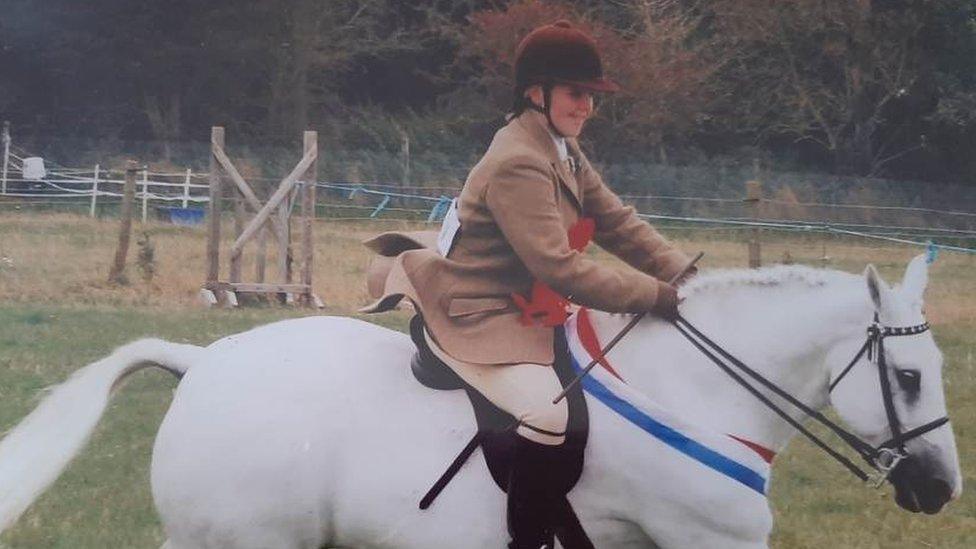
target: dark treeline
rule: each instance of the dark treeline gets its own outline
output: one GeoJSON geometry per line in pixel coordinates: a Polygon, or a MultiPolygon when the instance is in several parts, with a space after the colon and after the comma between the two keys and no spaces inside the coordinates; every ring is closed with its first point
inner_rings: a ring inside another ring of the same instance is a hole
{"type": "Polygon", "coordinates": [[[641,0],[556,2],[483,0],[401,2],[396,0],[141,0],[0,0],[0,115],[14,125],[19,142],[42,144],[56,140],[109,144],[125,152],[135,143],[152,143],[147,153],[162,161],[181,161],[181,144],[208,140],[210,125],[225,125],[233,142],[275,146],[297,143],[303,129],[318,129],[322,145],[333,151],[380,151],[396,158],[405,147],[436,156],[463,173],[484,147],[511,101],[509,76],[515,41],[533,26],[565,16],[590,29],[606,50],[608,70],[627,91],[601,101],[598,115],[586,132],[586,144],[603,162],[647,162],[673,165],[759,162],[780,169],[923,180],[969,180],[976,166],[976,0],[641,0]]]}

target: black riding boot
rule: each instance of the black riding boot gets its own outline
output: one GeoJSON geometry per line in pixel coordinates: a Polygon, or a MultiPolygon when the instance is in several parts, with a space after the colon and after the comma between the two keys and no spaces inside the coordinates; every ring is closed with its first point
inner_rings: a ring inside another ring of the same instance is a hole
{"type": "Polygon", "coordinates": [[[516,442],[515,456],[508,482],[507,519],[509,532],[512,540],[508,545],[509,549],[550,549],[554,547],[553,516],[555,492],[550,472],[554,458],[558,459],[559,447],[535,443],[521,436],[515,436],[516,442]]]}

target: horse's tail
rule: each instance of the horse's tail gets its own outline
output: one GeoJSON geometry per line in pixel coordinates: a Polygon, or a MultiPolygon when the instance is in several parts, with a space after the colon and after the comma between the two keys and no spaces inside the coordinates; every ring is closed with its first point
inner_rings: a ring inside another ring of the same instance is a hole
{"type": "Polygon", "coordinates": [[[0,441],[0,533],[15,522],[27,508],[60,474],[85,443],[101,417],[113,392],[127,375],[146,367],[157,366],[180,377],[203,356],[203,348],[191,345],[177,344],[155,339],[144,339],[122,346],[109,356],[74,372],[68,380],[54,387],[35,409],[0,441]]]}

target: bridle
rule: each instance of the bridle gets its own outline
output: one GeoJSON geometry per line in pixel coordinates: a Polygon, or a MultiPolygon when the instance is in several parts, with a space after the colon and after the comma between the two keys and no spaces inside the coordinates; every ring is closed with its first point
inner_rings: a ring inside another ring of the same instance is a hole
{"type": "Polygon", "coordinates": [[[928,322],[912,326],[902,327],[890,327],[881,325],[876,313],[873,322],[867,329],[867,337],[865,342],[852,360],[830,384],[828,393],[832,391],[866,352],[869,362],[876,364],[878,371],[883,400],[892,437],[873,450],[877,453],[873,458],[877,468],[884,473],[890,472],[897,464],[908,455],[905,445],[907,441],[920,436],[941,426],[948,422],[948,416],[944,416],[905,432],[895,410],[889,373],[884,350],[884,341],[885,337],[918,335],[930,329],[928,322]]]}
{"type": "Polygon", "coordinates": [[[681,334],[732,378],[778,415],[863,481],[870,482],[876,487],[882,484],[901,460],[909,456],[904,444],[949,422],[947,415],[907,431],[903,431],[894,404],[890,380],[884,350],[884,338],[890,337],[918,335],[929,330],[929,323],[905,327],[890,327],[881,325],[876,313],[873,322],[867,329],[867,338],[852,360],[830,384],[828,393],[833,390],[866,353],[869,362],[877,365],[885,410],[892,438],[875,447],[828,419],[819,412],[804,404],[726,351],[679,315],[674,320],[674,324],[681,334]],[[733,366],[832,431],[855,451],[876,471],[876,475],[870,475],[808,430],[733,369],[733,366]]]}

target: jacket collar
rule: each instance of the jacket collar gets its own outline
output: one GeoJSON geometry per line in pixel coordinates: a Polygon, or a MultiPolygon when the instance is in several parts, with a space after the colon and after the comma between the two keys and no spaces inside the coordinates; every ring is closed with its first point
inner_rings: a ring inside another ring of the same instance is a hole
{"type": "MultiPolygon", "coordinates": [[[[524,130],[538,150],[543,151],[547,159],[555,170],[561,182],[567,189],[575,201],[578,208],[582,213],[582,198],[577,179],[564,161],[560,161],[558,151],[549,129],[549,122],[544,114],[533,110],[527,110],[511,121],[524,130]]],[[[574,139],[567,138],[567,146],[570,156],[575,156],[578,162],[578,150],[574,139]]]]}
{"type": "Polygon", "coordinates": [[[541,149],[545,154],[549,161],[554,163],[559,162],[559,158],[558,151],[548,128],[549,124],[547,119],[544,114],[533,110],[528,109],[513,120],[531,137],[535,145],[541,149]]]}

